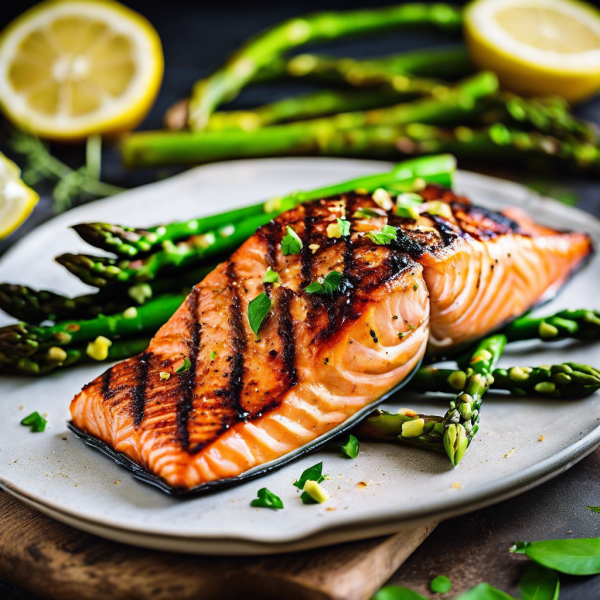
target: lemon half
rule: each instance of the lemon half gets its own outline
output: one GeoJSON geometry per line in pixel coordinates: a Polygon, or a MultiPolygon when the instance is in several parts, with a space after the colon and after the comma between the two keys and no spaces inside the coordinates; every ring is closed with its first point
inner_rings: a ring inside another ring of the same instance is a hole
{"type": "Polygon", "coordinates": [[[42,137],[60,140],[80,139],[92,134],[115,134],[133,129],[146,115],[158,92],[162,79],[164,64],[159,35],[147,20],[135,12],[112,0],[48,0],[32,8],[13,21],[0,35],[0,103],[7,116],[21,128],[42,137]]]}
{"type": "Polygon", "coordinates": [[[480,67],[495,71],[503,88],[526,95],[559,95],[573,102],[584,100],[600,90],[600,11],[585,3],[572,0],[476,0],[465,8],[465,36],[471,57],[480,67]]]}
{"type": "Polygon", "coordinates": [[[0,152],[0,240],[4,239],[19,227],[28,217],[39,200],[38,194],[33,190],[26,186],[20,178],[20,169],[0,152]]]}

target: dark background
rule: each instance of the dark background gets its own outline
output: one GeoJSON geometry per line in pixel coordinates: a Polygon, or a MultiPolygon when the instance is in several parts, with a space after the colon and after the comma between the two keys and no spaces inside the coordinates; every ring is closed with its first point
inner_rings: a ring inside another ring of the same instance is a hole
{"type": "MultiPolygon", "coordinates": [[[[600,452],[598,451],[566,474],[520,497],[481,511],[443,523],[395,575],[392,580],[424,593],[431,578],[441,573],[452,578],[456,591],[482,581],[487,581],[515,595],[522,566],[522,557],[508,554],[507,549],[514,540],[530,540],[560,537],[598,537],[600,533],[600,516],[585,509],[587,505],[600,506],[600,452]]],[[[123,3],[145,15],[157,29],[163,42],[166,63],[164,83],[156,103],[141,128],[161,128],[164,113],[173,103],[189,94],[192,82],[207,74],[221,62],[225,56],[250,35],[285,18],[309,11],[382,5],[391,3],[362,0],[285,2],[265,0],[259,3],[222,1],[218,2],[150,1],[130,0],[123,3]]],[[[552,174],[532,175],[521,169],[489,161],[486,165],[460,164],[466,167],[517,180],[555,196],[567,196],[581,208],[600,217],[600,182],[587,178],[552,174]]],[[[430,45],[460,43],[459,39],[438,33],[403,32],[373,38],[349,40],[326,48],[327,52],[356,57],[385,54],[430,45]]],[[[108,147],[104,149],[103,180],[129,188],[150,181],[166,173],[126,171],[121,167],[116,149],[108,147]]],[[[234,102],[234,106],[252,106],[308,88],[305,84],[289,83],[257,86],[247,90],[234,102]]],[[[561,600],[600,600],[600,576],[588,578],[562,577],[561,600]]],[[[52,216],[52,203],[48,188],[41,186],[42,198],[33,215],[19,231],[0,244],[0,254],[29,230],[52,216]]],[[[12,0],[1,4],[0,28],[36,2],[12,0]]],[[[75,168],[84,163],[84,151],[77,147],[52,146],[52,152],[75,168]]],[[[594,99],[577,108],[578,115],[600,124],[600,99],[594,99]]],[[[29,598],[13,588],[0,583],[0,598],[15,599],[29,598]]],[[[0,120],[0,148],[19,162],[19,157],[10,154],[5,142],[11,128],[0,120]]]]}

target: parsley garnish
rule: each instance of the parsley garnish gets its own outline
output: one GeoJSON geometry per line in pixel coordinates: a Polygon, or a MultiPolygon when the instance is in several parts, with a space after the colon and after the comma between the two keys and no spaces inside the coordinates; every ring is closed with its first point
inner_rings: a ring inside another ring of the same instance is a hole
{"type": "Polygon", "coordinates": [[[210,352],[210,360],[214,362],[215,358],[216,360],[217,354],[214,350],[210,352]]]}
{"type": "Polygon", "coordinates": [[[439,575],[432,580],[430,584],[430,588],[432,592],[442,594],[449,592],[452,588],[452,584],[449,578],[443,575],[439,575]]]}
{"type": "Polygon", "coordinates": [[[355,211],[353,215],[354,218],[361,218],[380,217],[385,215],[381,209],[379,210],[369,207],[362,207],[355,211]]]}
{"type": "Polygon", "coordinates": [[[386,245],[390,243],[396,239],[397,233],[397,228],[386,224],[382,231],[373,231],[366,234],[368,238],[372,240],[375,244],[380,245],[386,245]]]}
{"type": "Polygon", "coordinates": [[[37,411],[32,413],[20,421],[21,425],[30,426],[32,432],[44,432],[47,422],[47,420],[42,417],[37,411]]]}
{"type": "MultiPolygon", "coordinates": [[[[294,483],[294,485],[303,491],[306,481],[310,480],[319,483],[325,480],[325,476],[322,475],[322,469],[323,463],[321,462],[305,470],[302,474],[299,480],[294,483]]],[[[317,502],[306,492],[302,492],[301,499],[304,504],[312,504],[317,502]]]]}
{"type": "Polygon", "coordinates": [[[279,276],[277,272],[273,271],[271,267],[269,266],[264,276],[263,281],[265,283],[274,283],[279,281],[279,276]]]}
{"type": "Polygon", "coordinates": [[[178,374],[186,372],[191,368],[191,363],[190,358],[186,357],[183,362],[183,364],[178,367],[175,372],[176,373],[178,374]]]}
{"type": "Polygon", "coordinates": [[[332,296],[334,292],[338,290],[344,278],[342,273],[337,271],[332,271],[324,278],[322,283],[318,281],[313,282],[306,287],[305,291],[310,294],[322,294],[326,293],[332,296]]]}
{"type": "Polygon", "coordinates": [[[360,446],[359,442],[355,436],[349,435],[348,441],[343,445],[341,447],[341,452],[345,454],[349,457],[353,459],[357,457],[360,450],[360,446]]]}
{"type": "Polygon", "coordinates": [[[419,218],[419,212],[418,208],[423,204],[423,198],[417,194],[405,193],[399,195],[397,198],[396,215],[400,217],[416,220],[419,218]]]}
{"type": "Polygon", "coordinates": [[[281,247],[283,255],[294,255],[299,253],[302,249],[303,245],[301,240],[294,230],[290,227],[286,225],[286,234],[283,238],[281,242],[281,247]]]}
{"type": "Polygon", "coordinates": [[[345,237],[350,235],[350,222],[344,219],[338,218],[337,217],[337,222],[339,226],[340,230],[341,237],[345,237]]]}
{"type": "Polygon", "coordinates": [[[258,332],[264,319],[268,313],[271,306],[271,301],[265,293],[261,293],[248,304],[248,319],[251,329],[255,333],[257,340],[260,339],[258,332]]]}
{"type": "Polygon", "coordinates": [[[258,498],[251,502],[251,506],[255,507],[259,507],[275,509],[283,509],[284,507],[282,500],[276,495],[270,491],[266,488],[261,488],[257,493],[258,498]]]}

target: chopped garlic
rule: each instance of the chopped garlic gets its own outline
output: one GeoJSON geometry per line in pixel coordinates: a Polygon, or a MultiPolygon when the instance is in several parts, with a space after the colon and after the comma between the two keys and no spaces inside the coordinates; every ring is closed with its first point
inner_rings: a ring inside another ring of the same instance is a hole
{"type": "Polygon", "coordinates": [[[89,343],[86,349],[86,354],[95,360],[100,361],[105,361],[108,357],[109,349],[112,344],[112,341],[103,336],[98,336],[94,341],[89,343]]]}
{"type": "Polygon", "coordinates": [[[320,247],[320,245],[318,244],[311,244],[310,243],[309,248],[314,255],[316,252],[320,247]]]}
{"type": "Polygon", "coordinates": [[[170,379],[171,374],[168,372],[160,372],[160,380],[166,381],[170,379]]]}
{"type": "Polygon", "coordinates": [[[381,208],[387,211],[391,210],[393,207],[393,202],[390,195],[384,188],[379,188],[371,195],[376,204],[381,208]]]}
{"type": "Polygon", "coordinates": [[[303,490],[314,500],[319,503],[323,503],[328,501],[330,497],[326,490],[321,487],[317,481],[307,480],[304,486],[303,490]]]}
{"type": "Polygon", "coordinates": [[[328,239],[329,238],[340,238],[342,237],[340,225],[336,222],[337,223],[332,223],[327,226],[327,230],[326,230],[328,239]]]}
{"type": "Polygon", "coordinates": [[[136,307],[128,307],[123,313],[123,318],[128,319],[135,319],[138,315],[136,307]]]}

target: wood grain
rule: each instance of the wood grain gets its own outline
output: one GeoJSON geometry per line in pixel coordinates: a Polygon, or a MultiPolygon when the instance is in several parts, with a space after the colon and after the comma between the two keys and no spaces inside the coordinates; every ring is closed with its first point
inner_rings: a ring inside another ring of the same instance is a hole
{"type": "Polygon", "coordinates": [[[37,512],[5,493],[0,493],[0,579],[9,581],[40,598],[51,600],[170,600],[243,598],[247,600],[367,600],[394,572],[426,538],[436,525],[420,527],[390,536],[297,553],[262,557],[208,557],[144,550],[105,540],[59,523],[37,512]]]}

